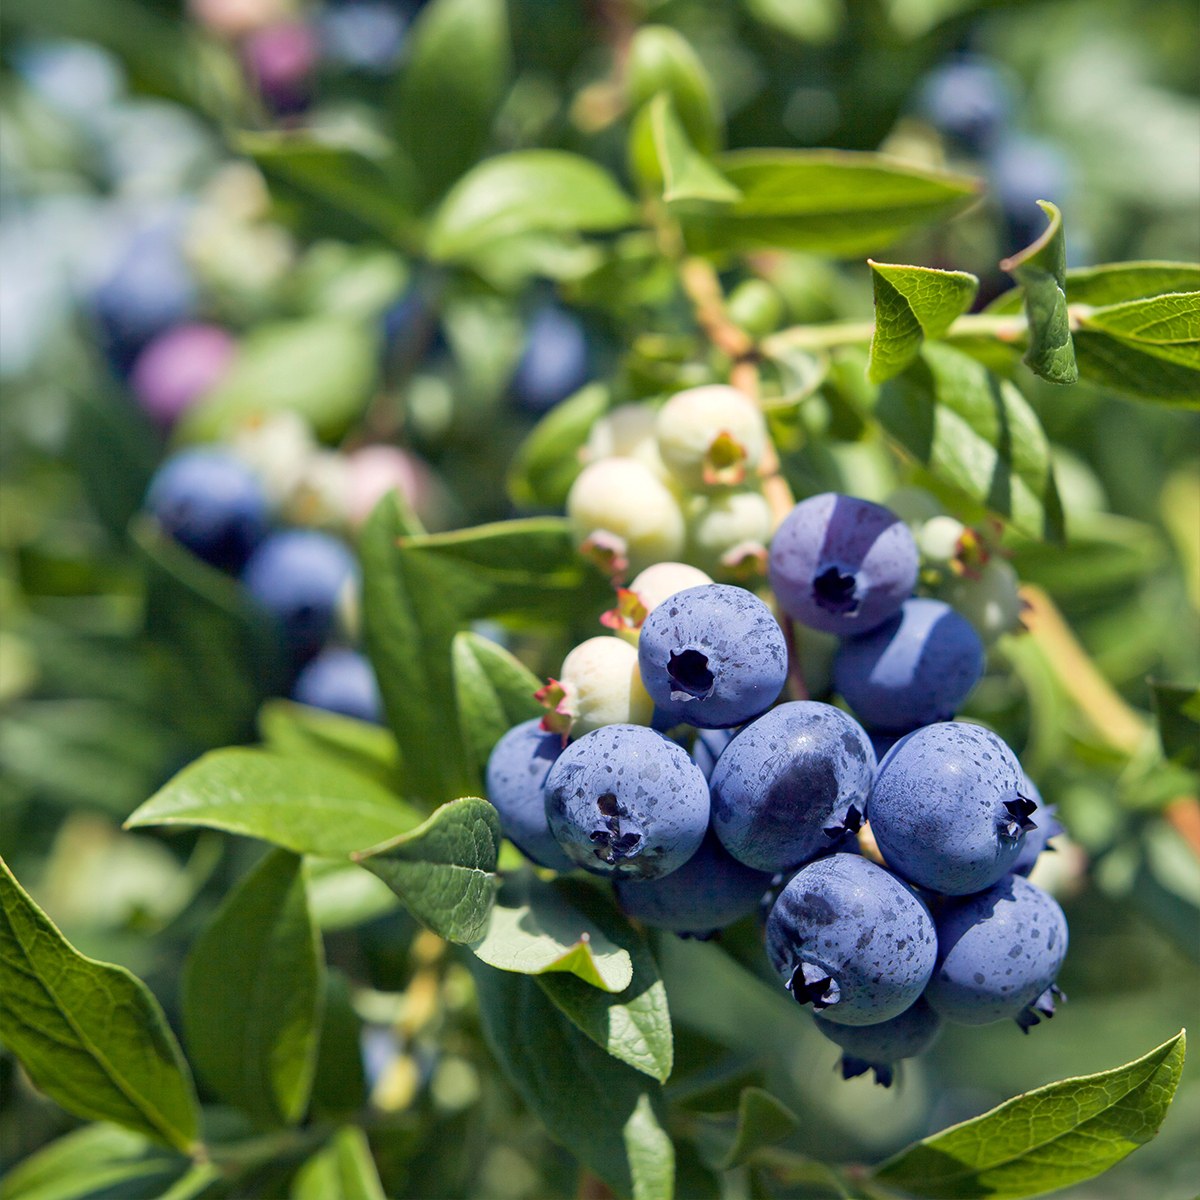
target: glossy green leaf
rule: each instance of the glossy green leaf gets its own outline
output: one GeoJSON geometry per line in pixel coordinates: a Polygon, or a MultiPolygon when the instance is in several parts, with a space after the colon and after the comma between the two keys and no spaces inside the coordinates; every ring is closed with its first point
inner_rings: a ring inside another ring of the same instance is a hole
{"type": "Polygon", "coordinates": [[[760,1150],[784,1140],[799,1127],[799,1119],[790,1109],[768,1092],[756,1085],[741,1089],[736,1114],[700,1115],[693,1122],[702,1153],[715,1170],[729,1170],[745,1164],[760,1150]]]}
{"type": "Polygon", "coordinates": [[[473,632],[465,631],[454,636],[452,651],[455,692],[460,722],[471,757],[477,769],[482,772],[494,745],[513,726],[544,713],[544,707],[533,697],[543,684],[531,671],[501,646],[473,632]]]}
{"type": "Polygon", "coordinates": [[[155,825],[204,826],[268,841],[295,852],[340,859],[414,828],[422,818],[413,808],[369,778],[325,760],[307,756],[289,757],[257,749],[233,747],[208,753],[184,769],[138,809],[125,823],[128,828],[155,825]]]}
{"type": "Polygon", "coordinates": [[[542,1121],[551,1137],[567,1148],[582,1164],[606,1180],[619,1194],[630,1195],[633,1183],[623,1134],[643,1095],[648,1095],[657,1112],[661,1094],[647,1077],[602,1051],[554,1006],[533,977],[497,970],[472,957],[469,963],[478,990],[480,1016],[487,1041],[503,1071],[529,1109],[542,1121]]]}
{"type": "Polygon", "coordinates": [[[743,0],[747,11],[758,21],[803,43],[823,44],[829,41],[840,27],[845,14],[842,0],[743,0]]]}
{"type": "Polygon", "coordinates": [[[540,231],[604,231],[618,229],[633,222],[636,214],[633,204],[606,169],[580,156],[563,151],[544,149],[512,152],[484,160],[459,180],[433,215],[428,234],[428,251],[433,258],[448,261],[459,260],[487,247],[495,239],[540,231]]]}
{"type": "Polygon", "coordinates": [[[643,1093],[623,1129],[623,1136],[632,1179],[632,1200],[674,1200],[675,1162],[674,1148],[670,1138],[656,1119],[649,1095],[643,1093]]]}
{"type": "Polygon", "coordinates": [[[1080,317],[1082,328],[1107,334],[1166,361],[1200,372],[1200,291],[1171,293],[1095,308],[1080,317]]]}
{"type": "Polygon", "coordinates": [[[972,1196],[1008,1200],[1065,1187],[1100,1174],[1156,1135],[1178,1084],[1186,1043],[1182,1032],[1147,1055],[1114,1070],[1057,1082],[1014,1098],[987,1113],[918,1142],[876,1170],[875,1180],[923,1197],[955,1199],[972,1196]]]}
{"type": "Polygon", "coordinates": [[[875,327],[871,343],[868,373],[873,382],[880,383],[896,375],[915,359],[924,340],[942,337],[955,319],[970,308],[978,288],[978,279],[970,273],[876,263],[868,260],[872,270],[875,310],[875,327]]]}
{"type": "Polygon", "coordinates": [[[408,55],[400,76],[396,109],[396,134],[415,168],[422,199],[433,200],[476,160],[489,139],[492,116],[502,98],[510,70],[508,18],[504,0],[433,0],[418,16],[406,38],[408,55]]]}
{"type": "Polygon", "coordinates": [[[164,1191],[155,1194],[154,1200],[194,1200],[222,1177],[222,1170],[212,1162],[199,1162],[193,1164],[164,1191]]]}
{"type": "Polygon", "coordinates": [[[1028,345],[1023,360],[1036,374],[1055,384],[1075,383],[1079,374],[1073,347],[1065,288],[1066,254],[1061,211],[1048,201],[1037,201],[1050,221],[1048,227],[1034,243],[1018,254],[1001,262],[1001,268],[1014,276],[1023,289],[1025,309],[1029,324],[1028,345]]]}
{"type": "Polygon", "coordinates": [[[1194,687],[1153,680],[1149,680],[1162,745],[1166,757],[1182,766],[1194,769],[1200,767],[1200,690],[1194,687]]]}
{"type": "Polygon", "coordinates": [[[913,227],[947,217],[976,198],[980,184],[973,178],[920,168],[875,153],[823,150],[739,150],[721,156],[716,162],[723,175],[742,192],[742,199],[717,215],[691,218],[684,224],[689,246],[697,250],[729,251],[738,249],[787,248],[851,258],[881,250],[913,227]]]}
{"type": "Polygon", "coordinates": [[[942,343],[926,344],[915,362],[881,387],[874,412],[887,431],[911,456],[941,481],[953,486],[1033,536],[1062,539],[1063,519],[1054,481],[1048,441],[1032,408],[1011,382],[997,378],[974,359],[942,343]]]}
{"type": "Polygon", "coordinates": [[[322,940],[307,906],[305,873],[301,857],[284,849],[270,851],[227,897],[191,948],[184,970],[184,1021],[189,1053],[200,1074],[224,1102],[245,1111],[261,1129],[297,1123],[305,1114],[314,1071],[324,989],[322,940]]]}
{"type": "Polygon", "coordinates": [[[370,324],[341,317],[323,316],[261,325],[245,338],[233,365],[221,383],[188,410],[175,429],[179,441],[223,440],[248,418],[292,410],[308,420],[322,439],[336,440],[362,412],[375,387],[380,333],[370,324]]]}
{"type": "Polygon", "coordinates": [[[661,92],[649,102],[648,120],[659,171],[663,181],[663,199],[669,203],[677,201],[696,201],[727,204],[740,200],[742,194],[690,142],[668,93],[661,92]]]}
{"type": "Polygon", "coordinates": [[[1179,362],[1170,361],[1144,345],[1081,328],[1074,333],[1075,350],[1081,377],[1095,383],[1155,402],[1195,408],[1200,405],[1200,371],[1179,362]]]}
{"type": "Polygon", "coordinates": [[[562,508],[571,485],[584,466],[578,453],[586,445],[592,426],[608,410],[610,400],[608,388],[599,382],[588,385],[550,410],[538,423],[520,445],[509,466],[506,489],[514,503],[522,507],[562,508]]]}
{"type": "Polygon", "coordinates": [[[5,1044],[17,1055],[36,1086],[69,1111],[88,1119],[109,1120],[186,1153],[197,1138],[198,1108],[188,1068],[157,1001],[142,982],[124,968],[86,958],[71,947],[0,860],[0,1024],[5,1044]]]}
{"type": "Polygon", "coordinates": [[[416,829],[353,857],[386,882],[417,918],[440,936],[457,943],[473,943],[484,933],[493,904],[501,834],[497,812],[488,801],[470,796],[444,804],[416,829]]]}
{"type": "MultiPolygon", "coordinates": [[[[1068,303],[1103,306],[1175,292],[1191,292],[1200,290],[1200,264],[1160,261],[1133,261],[1067,269],[1065,276],[1065,290],[1068,303]]],[[[1018,286],[993,300],[985,311],[993,313],[1018,313],[1022,305],[1022,291],[1018,286]]]]}
{"type": "Polygon", "coordinates": [[[290,1192],[291,1200],[384,1200],[385,1195],[364,1131],[357,1126],[345,1126],[334,1134],[324,1148],[306,1162],[297,1174],[290,1192]]]}
{"type": "Polygon", "coordinates": [[[689,42],[678,30],[666,25],[649,24],[638,28],[630,44],[625,77],[632,107],[639,108],[661,93],[668,96],[686,139],[703,154],[710,154],[719,149],[723,138],[723,117],[712,80],[689,42]]]}

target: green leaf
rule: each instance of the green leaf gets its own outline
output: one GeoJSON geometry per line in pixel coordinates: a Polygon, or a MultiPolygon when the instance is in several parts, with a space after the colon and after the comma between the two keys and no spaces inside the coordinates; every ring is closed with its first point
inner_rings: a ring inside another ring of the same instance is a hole
{"type": "Polygon", "coordinates": [[[557,405],[542,417],[517,450],[510,463],[507,484],[508,494],[515,504],[525,507],[562,508],[571,485],[583,468],[578,452],[586,445],[593,424],[607,411],[610,402],[608,387],[593,382],[557,405]]]}
{"type": "Polygon", "coordinates": [[[1200,690],[1193,687],[1153,680],[1149,681],[1164,754],[1172,761],[1190,769],[1200,768],[1200,690]]]}
{"type": "MultiPolygon", "coordinates": [[[[1200,264],[1159,261],[1105,263],[1098,266],[1068,269],[1065,274],[1065,290],[1068,303],[1103,306],[1175,292],[1190,292],[1200,290],[1200,264]]],[[[985,308],[988,313],[1018,313],[1022,304],[1022,291],[1018,286],[996,298],[985,308]]]]}
{"type": "Polygon", "coordinates": [[[303,860],[287,850],[270,851],[227,897],[192,947],[184,968],[184,1023],[190,1055],[201,1075],[224,1102],[246,1111],[261,1129],[295,1123],[305,1115],[315,1067],[324,988],[322,940],[307,906],[303,860]]]}
{"type": "Polygon", "coordinates": [[[1124,342],[1133,344],[1147,353],[1200,372],[1200,291],[1171,293],[1096,308],[1080,317],[1082,328],[1107,334],[1124,342]]]}
{"type": "Polygon", "coordinates": [[[324,141],[310,133],[298,131],[242,132],[232,138],[233,149],[253,159],[270,179],[276,179],[355,218],[392,243],[406,247],[415,243],[415,220],[409,200],[413,185],[411,170],[387,152],[369,155],[357,148],[324,141]]]}
{"type": "Polygon", "coordinates": [[[701,1115],[693,1119],[702,1152],[715,1170],[724,1171],[746,1164],[760,1150],[784,1140],[799,1127],[799,1119],[791,1110],[768,1092],[756,1085],[741,1089],[736,1114],[715,1116],[701,1115]]]}
{"type": "Polygon", "coordinates": [[[689,42],[678,30],[666,25],[641,25],[632,38],[626,70],[626,82],[632,107],[637,110],[661,93],[666,93],[685,139],[703,154],[710,154],[719,149],[723,138],[723,116],[711,78],[689,42]]]}
{"type": "Polygon", "coordinates": [[[284,755],[310,754],[329,758],[386,786],[398,789],[400,774],[399,750],[394,735],[383,726],[281,699],[271,699],[264,704],[257,715],[260,735],[267,748],[284,755]]]}
{"type": "Polygon", "coordinates": [[[251,417],[292,410],[309,421],[322,439],[337,440],[363,411],[376,381],[380,334],[372,324],[337,316],[322,316],[258,326],[244,339],[233,365],[221,383],[187,411],[176,428],[176,439],[187,442],[223,440],[251,417]]]}
{"type": "Polygon", "coordinates": [[[1065,240],[1061,212],[1052,202],[1037,201],[1049,219],[1049,226],[1032,245],[1000,264],[1001,268],[1015,277],[1024,291],[1024,303],[1029,325],[1029,343],[1023,360],[1036,374],[1055,384],[1072,384],[1079,378],[1072,341],[1065,288],[1065,240]]]}
{"type": "Polygon", "coordinates": [[[359,1110],[368,1098],[362,1059],[361,1035],[363,1023],[353,1008],[347,975],[333,966],[326,971],[326,983],[317,1061],[312,1086],[311,1103],[314,1116],[321,1119],[344,1119],[359,1110]]]}
{"type": "Polygon", "coordinates": [[[648,118],[652,140],[663,185],[663,199],[669,203],[677,201],[697,201],[727,204],[741,200],[741,192],[734,186],[692,145],[676,112],[669,93],[661,92],[648,103],[648,118]]]}
{"type": "Polygon", "coordinates": [[[289,757],[257,749],[233,747],[208,753],[184,769],[134,812],[125,824],[127,828],[154,825],[204,826],[268,841],[295,852],[340,859],[414,828],[422,818],[413,808],[374,781],[334,763],[312,757],[289,757]]]}
{"type": "Polygon", "coordinates": [[[1033,536],[1061,540],[1063,519],[1054,480],[1048,440],[1032,408],[1012,383],[995,377],[978,361],[943,343],[926,343],[915,362],[881,387],[874,411],[886,431],[914,458],[940,480],[955,487],[1033,536]]]}
{"type": "Polygon", "coordinates": [[[1170,361],[1143,345],[1082,328],[1074,333],[1075,351],[1081,377],[1106,387],[1113,388],[1143,399],[1194,408],[1200,405],[1200,372],[1181,363],[1170,361]]]}
{"type": "Polygon", "coordinates": [[[435,199],[479,157],[489,139],[492,117],[502,98],[510,70],[508,17],[504,0],[433,0],[419,15],[407,37],[408,56],[400,75],[396,109],[396,132],[415,169],[424,201],[435,199]]]}
{"type": "Polygon", "coordinates": [[[641,1074],[602,1051],[553,1005],[534,977],[496,970],[473,956],[469,961],[479,997],[480,1017],[487,1041],[503,1071],[529,1109],[542,1121],[551,1137],[569,1150],[582,1164],[606,1180],[622,1196],[632,1192],[632,1179],[623,1132],[644,1094],[657,1109],[662,1093],[641,1074]]]}
{"type": "Polygon", "coordinates": [[[337,1131],[322,1150],[307,1161],[297,1174],[290,1192],[291,1200],[384,1200],[384,1193],[365,1133],[360,1127],[351,1125],[337,1131]]]}
{"type": "Polygon", "coordinates": [[[486,928],[496,891],[496,870],[501,839],[499,820],[495,809],[488,801],[468,796],[443,805],[418,828],[352,857],[386,882],[418,919],[444,939],[458,943],[471,943],[478,939],[486,928]]]}
{"type": "Polygon", "coordinates": [[[868,260],[872,270],[875,310],[875,326],[870,348],[868,373],[872,382],[881,383],[897,374],[916,358],[923,340],[941,338],[956,318],[968,310],[978,289],[978,279],[970,273],[876,263],[868,260]]]}
{"type": "Polygon", "coordinates": [[[966,1196],[1008,1200],[1065,1187],[1100,1174],[1156,1135],[1175,1091],[1183,1064],[1185,1040],[1182,1032],[1147,1055],[1115,1070],[1054,1083],[1017,1097],[982,1115],[916,1143],[876,1170],[874,1180],[924,1197],[960,1200],[966,1196]]]}
{"type": "Polygon", "coordinates": [[[674,1200],[675,1162],[674,1148],[670,1138],[656,1119],[649,1095],[643,1093],[623,1129],[623,1136],[632,1179],[632,1200],[674,1200]]]}
{"type": "Polygon", "coordinates": [[[542,682],[503,647],[473,632],[465,631],[455,635],[452,646],[455,693],[460,721],[471,757],[477,769],[482,772],[493,747],[510,728],[524,721],[543,714],[545,710],[534,697],[542,682]]]}
{"type": "Polygon", "coordinates": [[[539,231],[611,231],[633,223],[637,214],[631,201],[604,167],[573,153],[549,149],[519,151],[488,158],[468,172],[449,192],[433,216],[428,234],[428,253],[435,259],[445,261],[461,260],[486,247],[496,239],[539,231]]]}
{"type": "Polygon", "coordinates": [[[356,865],[343,860],[312,858],[308,860],[308,903],[314,919],[323,932],[353,927],[387,913],[398,907],[398,900],[389,888],[376,876],[356,865]]]}
{"type": "Polygon", "coordinates": [[[123,968],[86,958],[71,947],[0,860],[0,1013],[5,1044],[17,1055],[36,1086],[69,1111],[88,1119],[110,1120],[176,1149],[189,1153],[197,1136],[198,1108],[187,1065],[157,1001],[141,981],[123,968]]]}
{"type": "Polygon", "coordinates": [[[772,248],[788,248],[851,258],[881,250],[911,228],[948,216],[976,198],[980,184],[973,178],[919,168],[879,154],[832,150],[739,150],[721,156],[716,162],[725,177],[742,192],[744,198],[719,214],[690,218],[684,225],[689,246],[697,251],[772,248]]]}

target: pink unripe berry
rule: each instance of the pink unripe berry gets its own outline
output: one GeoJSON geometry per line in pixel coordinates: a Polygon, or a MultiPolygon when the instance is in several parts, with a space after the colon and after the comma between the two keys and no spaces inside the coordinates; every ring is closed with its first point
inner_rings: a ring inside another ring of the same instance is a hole
{"type": "Polygon", "coordinates": [[[417,513],[423,512],[429,502],[433,486],[432,473],[423,462],[405,451],[391,445],[369,445],[348,455],[349,472],[347,506],[349,520],[355,528],[364,522],[381,499],[392,490],[398,490],[417,513]]]}
{"type": "Polygon", "coordinates": [[[319,49],[317,38],[308,25],[295,22],[280,22],[255,31],[246,40],[243,46],[245,63],[264,95],[279,105],[295,103],[304,96],[308,79],[318,59],[319,49]]]}
{"type": "Polygon", "coordinates": [[[141,351],[132,368],[131,385],[142,410],[160,424],[169,425],[199,398],[218,384],[230,368],[236,349],[235,339],[225,329],[209,324],[189,323],[176,326],[155,338],[141,351]]]}

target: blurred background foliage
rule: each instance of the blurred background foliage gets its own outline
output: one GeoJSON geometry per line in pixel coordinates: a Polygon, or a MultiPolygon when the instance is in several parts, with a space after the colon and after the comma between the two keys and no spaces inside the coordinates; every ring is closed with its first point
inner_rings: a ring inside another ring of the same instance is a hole
{"type": "MultiPolygon", "coordinates": [[[[530,238],[451,267],[419,252],[428,207],[480,155],[535,146],[574,150],[602,163],[636,193],[626,155],[632,99],[618,80],[634,26],[651,21],[684,34],[719,100],[675,93],[680,115],[696,143],[875,149],[984,176],[991,186],[980,205],[893,248],[891,260],[975,271],[984,303],[1009,286],[996,261],[1030,241],[1031,199],[1053,198],[1065,213],[1071,266],[1126,259],[1200,260],[1196,207],[1200,160],[1200,22],[1186,0],[670,0],[658,2],[511,0],[507,32],[488,29],[486,4],[446,29],[461,63],[452,110],[432,105],[408,43],[418,4],[352,0],[315,6],[232,0],[8,0],[0,17],[0,378],[0,847],[79,950],[136,971],[176,1018],[181,957],[259,847],[214,833],[122,833],[120,822],[177,769],[208,747],[255,739],[259,704],[280,689],[268,636],[236,587],[193,578],[151,536],[126,533],[168,440],[132,399],[129,368],[149,337],[186,318],[217,323],[239,340],[237,363],[182,436],[233,438],[239,413],[300,409],[328,456],[380,442],[402,446],[426,472],[409,497],[430,529],[450,529],[561,503],[569,476],[530,488],[508,478],[514,454],[546,409],[592,379],[592,412],[720,375],[672,271],[645,232],[600,243],[575,236],[530,238]],[[945,69],[966,64],[984,71],[987,133],[944,120],[945,69]]],[[[1045,589],[1091,660],[1079,673],[1057,633],[1003,638],[969,709],[1014,744],[1070,834],[1047,881],[1066,906],[1073,942],[1061,982],[1072,1003],[1028,1040],[1008,1026],[954,1029],[890,1091],[833,1076],[836,1053],[770,982],[752,921],[711,946],[663,937],[660,953],[676,1028],[676,1093],[705,1097],[706,1075],[763,1080],[803,1117],[794,1151],[867,1162],[1029,1087],[1123,1062],[1173,1034],[1194,1013],[1200,940],[1196,818],[1194,728],[1184,723],[1175,762],[1161,757],[1150,715],[1200,676],[1200,426],[1195,412],[1137,402],[1088,383],[1057,389],[1021,370],[1019,379],[1052,441],[1069,536],[1065,547],[1005,535],[1021,579],[1045,589]],[[749,970],[727,979],[724,1007],[704,1002],[731,956],[749,970]]],[[[576,1169],[504,1083],[482,1042],[474,984],[459,957],[356,876],[316,870],[311,890],[332,965],[325,1043],[362,1046],[363,1077],[318,1069],[316,1108],[344,1113],[371,1099],[371,1143],[388,1195],[508,1200],[575,1195],[576,1169]]],[[[824,386],[773,432],[796,494],[835,488],[883,502],[915,480],[859,415],[862,355],[845,350],[824,386]]],[[[768,280],[781,307],[769,325],[871,317],[866,265],[774,251],[729,268],[726,285],[768,280]]],[[[1194,1195],[1199,1174],[1200,1071],[1189,1067],[1160,1139],[1105,1176],[1065,1195],[1155,1200],[1194,1195]]],[[[75,1123],[30,1088],[7,1053],[0,1060],[0,1163],[11,1165],[75,1123]]],[[[536,672],[550,673],[577,630],[508,638],[536,672]]],[[[319,481],[288,491],[290,521],[334,528],[319,481]]],[[[245,1195],[287,1195],[288,1173],[275,1164],[245,1195]]],[[[239,1116],[212,1107],[209,1135],[235,1137],[239,1116]]],[[[287,458],[274,443],[248,450],[267,471],[287,458]]],[[[723,1195],[750,1196],[748,1180],[732,1172],[723,1195]]]]}

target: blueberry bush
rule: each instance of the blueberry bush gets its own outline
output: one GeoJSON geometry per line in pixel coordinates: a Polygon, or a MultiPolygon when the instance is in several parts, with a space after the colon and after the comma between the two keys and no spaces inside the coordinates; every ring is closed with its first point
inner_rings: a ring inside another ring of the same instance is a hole
{"type": "Polygon", "coordinates": [[[1200,1078],[1183,1057],[1200,956],[1200,260],[1195,16],[1184,3],[758,0],[575,3],[570,0],[9,0],[3,9],[0,582],[0,1200],[409,1197],[415,1200],[688,1200],[1068,1197],[1186,1200],[1197,1188],[1200,1078]]]}

